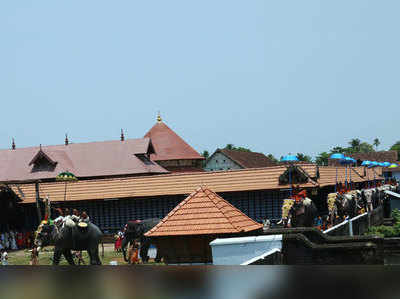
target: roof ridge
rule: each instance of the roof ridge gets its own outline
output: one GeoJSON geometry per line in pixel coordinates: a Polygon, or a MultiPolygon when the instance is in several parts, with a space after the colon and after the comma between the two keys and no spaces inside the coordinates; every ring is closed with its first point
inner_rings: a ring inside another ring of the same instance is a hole
{"type": "MultiPolygon", "coordinates": [[[[213,198],[209,196],[210,194],[205,193],[208,198],[214,203],[217,208],[224,216],[229,222],[233,228],[234,228],[239,232],[244,231],[241,227],[234,224],[231,219],[231,216],[226,215],[226,211],[224,211],[220,208],[217,206],[217,202],[213,198]]],[[[235,207],[212,190],[208,188],[206,188],[211,194],[216,196],[216,199],[218,199],[220,203],[221,201],[225,203],[232,209],[236,210],[243,215],[252,221],[255,222],[255,221],[246,215],[241,211],[235,207]]]]}
{"type": "MultiPolygon", "coordinates": [[[[113,139],[111,140],[96,141],[82,142],[78,142],[74,143],[70,142],[67,146],[64,144],[55,144],[41,145],[42,149],[44,148],[48,150],[53,150],[50,148],[57,148],[57,149],[61,147],[64,148],[68,148],[69,146],[80,145],[94,144],[110,142],[116,142],[123,143],[118,139],[113,139]]],[[[25,147],[18,147],[14,150],[12,151],[16,151],[26,149],[31,149],[40,148],[40,146],[27,146],[25,147]]],[[[142,140],[147,139],[151,140],[151,138],[149,137],[142,137],[140,138],[126,138],[124,142],[138,140],[142,140]]],[[[0,151],[9,151],[12,149],[0,149],[0,151]]]]}
{"type": "Polygon", "coordinates": [[[155,226],[150,230],[149,229],[149,233],[153,232],[156,230],[171,217],[179,210],[179,208],[186,204],[189,200],[193,198],[201,189],[199,188],[198,187],[195,191],[190,194],[187,198],[182,201],[172,210],[155,226]]]}

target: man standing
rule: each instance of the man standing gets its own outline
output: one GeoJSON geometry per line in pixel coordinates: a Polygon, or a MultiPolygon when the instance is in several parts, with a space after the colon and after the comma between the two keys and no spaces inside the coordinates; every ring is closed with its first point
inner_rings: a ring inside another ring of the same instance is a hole
{"type": "Polygon", "coordinates": [[[7,266],[8,264],[8,254],[6,250],[4,248],[1,252],[1,262],[3,266],[7,266]]]}

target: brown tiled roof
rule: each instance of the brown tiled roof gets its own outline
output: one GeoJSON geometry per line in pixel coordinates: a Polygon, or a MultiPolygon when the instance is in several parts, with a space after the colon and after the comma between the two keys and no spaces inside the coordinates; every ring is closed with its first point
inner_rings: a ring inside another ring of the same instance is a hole
{"type": "MultiPolygon", "coordinates": [[[[215,192],[229,192],[259,190],[269,190],[287,188],[287,185],[279,185],[279,177],[286,169],[285,165],[265,168],[210,172],[188,173],[183,173],[151,176],[133,177],[110,179],[97,179],[72,182],[67,184],[66,201],[89,200],[96,200],[122,198],[130,198],[152,196],[176,195],[189,194],[200,185],[204,183],[215,192]]],[[[44,198],[47,194],[52,201],[64,201],[65,184],[62,182],[40,183],[40,195],[44,198]]],[[[320,177],[317,183],[322,186],[335,185],[336,167],[319,167],[320,177]]],[[[30,203],[35,202],[35,188],[33,184],[10,185],[16,194],[20,194],[18,186],[24,195],[23,199],[25,203],[30,203]]],[[[316,173],[316,165],[301,165],[301,168],[305,170],[310,176],[315,177],[316,173]]],[[[345,172],[344,167],[338,167],[338,180],[344,182],[345,172]]],[[[361,178],[353,172],[352,177],[353,181],[359,182],[367,180],[367,178],[361,178]]],[[[315,183],[309,182],[299,187],[315,187],[315,183]]],[[[373,176],[372,169],[368,169],[369,177],[371,180],[373,176]]],[[[357,168],[358,173],[363,174],[363,168],[357,168]]]]}
{"type": "Polygon", "coordinates": [[[362,161],[367,160],[371,161],[384,162],[396,162],[398,159],[398,155],[397,151],[393,150],[389,150],[391,151],[384,151],[365,153],[357,153],[349,155],[351,157],[357,160],[361,160],[362,161]]]}
{"type": "Polygon", "coordinates": [[[151,154],[151,159],[155,161],[168,160],[196,159],[204,160],[204,158],[172,130],[162,121],[158,121],[150,130],[145,136],[151,138],[153,145],[155,149],[155,154],[151,154]]]}
{"type": "Polygon", "coordinates": [[[215,152],[217,153],[218,152],[223,154],[235,162],[239,165],[244,168],[259,168],[264,167],[275,166],[276,164],[275,162],[270,159],[262,153],[251,152],[247,152],[234,150],[223,149],[219,149],[215,152]]]}
{"type": "Polygon", "coordinates": [[[140,139],[130,139],[123,141],[111,141],[84,143],[78,143],[66,145],[46,146],[36,147],[20,148],[13,150],[0,150],[0,182],[33,180],[40,179],[54,179],[61,171],[69,171],[75,174],[78,178],[89,177],[102,177],[124,175],[151,174],[169,173],[165,169],[155,163],[152,165],[147,165],[134,155],[139,154],[154,153],[150,138],[142,138],[140,139]],[[51,162],[52,166],[40,171],[35,171],[35,163],[41,156],[51,162]]]}
{"type": "Polygon", "coordinates": [[[201,186],[171,211],[161,222],[144,235],[149,237],[164,236],[191,235],[214,234],[237,233],[247,232],[259,229],[264,226],[256,222],[247,216],[208,188],[201,186]]]}

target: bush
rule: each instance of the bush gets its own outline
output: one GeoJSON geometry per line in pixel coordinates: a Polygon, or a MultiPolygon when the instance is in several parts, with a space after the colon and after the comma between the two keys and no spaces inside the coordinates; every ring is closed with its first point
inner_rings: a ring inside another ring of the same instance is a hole
{"type": "Polygon", "coordinates": [[[392,211],[392,216],[394,220],[394,225],[392,226],[383,226],[385,225],[379,226],[374,226],[370,227],[366,233],[366,235],[376,235],[382,237],[388,237],[386,238],[393,237],[399,237],[400,235],[400,212],[397,208],[392,211]]]}

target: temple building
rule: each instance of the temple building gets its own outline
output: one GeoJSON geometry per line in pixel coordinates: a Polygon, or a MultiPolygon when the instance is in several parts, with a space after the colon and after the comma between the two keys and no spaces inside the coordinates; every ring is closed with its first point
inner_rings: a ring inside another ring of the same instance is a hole
{"type": "Polygon", "coordinates": [[[202,171],[202,165],[204,158],[163,122],[160,115],[158,115],[157,122],[146,134],[144,138],[150,138],[155,149],[155,153],[151,154],[151,160],[155,162],[166,169],[171,172],[185,172],[202,171]]]}
{"type": "Polygon", "coordinates": [[[276,163],[263,154],[254,152],[247,152],[235,150],[221,149],[217,149],[207,160],[206,164],[204,168],[207,171],[215,171],[230,170],[252,168],[259,168],[263,167],[276,166],[276,163]]]}

